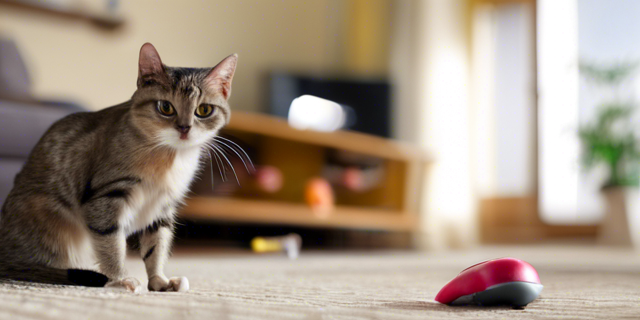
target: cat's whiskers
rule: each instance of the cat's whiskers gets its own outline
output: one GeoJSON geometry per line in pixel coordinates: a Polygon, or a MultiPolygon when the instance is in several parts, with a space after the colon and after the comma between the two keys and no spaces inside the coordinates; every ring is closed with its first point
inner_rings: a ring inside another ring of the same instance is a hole
{"type": "MultiPolygon", "coordinates": [[[[256,170],[254,165],[246,151],[239,145],[235,142],[229,139],[225,138],[221,136],[217,136],[213,138],[216,139],[221,139],[230,143],[243,153],[250,165],[252,169],[252,172],[255,172],[256,170]]],[[[220,142],[226,145],[226,146],[230,148],[232,147],[218,140],[217,142],[220,142]]]]}
{"type": "Polygon", "coordinates": [[[208,145],[206,145],[207,149],[211,151],[215,157],[216,164],[219,170],[220,176],[223,182],[227,181],[226,176],[226,168],[223,161],[222,161],[217,152],[217,151],[212,148],[208,145]],[[223,173],[224,170],[224,175],[223,173]]]}
{"type": "Polygon", "coordinates": [[[227,181],[227,172],[226,167],[219,156],[215,150],[209,149],[212,150],[214,156],[219,170],[220,176],[222,181],[225,182],[227,181]]]}
{"type": "MultiPolygon", "coordinates": [[[[252,173],[253,171],[251,171],[247,165],[247,164],[243,158],[240,153],[239,153],[233,148],[223,141],[219,141],[219,140],[214,142],[222,144],[220,146],[222,150],[223,145],[225,147],[226,147],[237,155],[240,160],[241,160],[247,171],[247,172],[252,173]]],[[[252,167],[255,172],[255,167],[254,169],[252,164],[252,166],[252,167]]]]}
{"type": "Polygon", "coordinates": [[[209,146],[216,150],[220,151],[219,154],[223,157],[224,157],[228,164],[234,174],[235,177],[238,184],[239,186],[240,184],[239,180],[232,163],[221,149],[217,146],[213,144],[209,145],[209,146]]]}
{"type": "MultiPolygon", "coordinates": [[[[175,223],[173,224],[181,226],[185,226],[187,225],[177,220],[173,222],[175,223]]],[[[171,231],[174,233],[175,235],[175,229],[171,231]]],[[[174,235],[174,237],[178,237],[176,236],[174,235]]]]}
{"type": "Polygon", "coordinates": [[[214,182],[213,169],[213,159],[211,154],[209,150],[206,150],[208,155],[210,159],[209,164],[210,162],[211,179],[212,187],[212,191],[214,191],[214,186],[215,186],[214,182]]]}

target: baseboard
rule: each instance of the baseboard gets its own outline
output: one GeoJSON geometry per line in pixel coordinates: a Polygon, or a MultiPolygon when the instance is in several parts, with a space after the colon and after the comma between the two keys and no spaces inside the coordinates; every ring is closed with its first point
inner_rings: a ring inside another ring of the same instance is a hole
{"type": "Polygon", "coordinates": [[[479,207],[481,242],[486,243],[516,243],[539,242],[555,239],[570,238],[585,238],[594,239],[597,231],[597,226],[550,225],[543,222],[540,218],[538,207],[538,199],[534,196],[529,197],[498,197],[481,199],[479,207]]]}

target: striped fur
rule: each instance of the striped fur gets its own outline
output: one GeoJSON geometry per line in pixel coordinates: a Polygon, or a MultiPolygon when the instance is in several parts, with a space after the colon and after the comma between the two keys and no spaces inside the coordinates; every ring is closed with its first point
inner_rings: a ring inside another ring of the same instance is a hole
{"type": "Polygon", "coordinates": [[[89,285],[103,284],[126,287],[133,290],[137,289],[136,281],[128,279],[124,265],[127,237],[134,235],[139,239],[141,256],[147,267],[150,290],[170,290],[180,286],[165,277],[162,270],[170,251],[175,211],[188,191],[189,185],[198,170],[200,158],[206,145],[229,120],[230,110],[227,102],[238,56],[232,55],[213,68],[201,69],[168,67],[163,65],[154,47],[145,43],[140,52],[138,87],[130,101],[97,112],[73,114],[55,123],[44,135],[32,151],[26,164],[16,177],[14,187],[3,205],[0,223],[0,277],[21,280],[50,283],[89,285]],[[196,108],[204,103],[216,106],[213,115],[207,118],[199,118],[194,115],[196,108]],[[157,110],[158,100],[169,101],[177,112],[168,118],[157,110]],[[182,137],[178,126],[190,126],[186,138],[182,137]],[[94,269],[101,273],[82,271],[94,269]]]}

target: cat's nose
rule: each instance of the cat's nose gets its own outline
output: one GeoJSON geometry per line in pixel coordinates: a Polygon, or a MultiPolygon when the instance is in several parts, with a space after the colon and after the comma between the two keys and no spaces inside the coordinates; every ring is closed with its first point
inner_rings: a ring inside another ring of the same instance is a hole
{"type": "Polygon", "coordinates": [[[192,126],[177,126],[177,129],[180,133],[185,134],[189,132],[191,127],[192,126]]]}

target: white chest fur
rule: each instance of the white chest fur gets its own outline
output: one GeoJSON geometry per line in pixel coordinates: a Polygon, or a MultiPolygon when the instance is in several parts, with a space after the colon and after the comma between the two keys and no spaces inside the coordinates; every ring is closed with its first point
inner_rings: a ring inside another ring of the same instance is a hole
{"type": "Polygon", "coordinates": [[[178,150],[172,164],[166,172],[164,176],[154,181],[144,181],[138,186],[134,188],[128,200],[121,217],[120,223],[123,227],[126,234],[129,235],[148,226],[167,213],[166,207],[172,208],[176,204],[182,201],[199,166],[199,160],[201,153],[200,148],[191,148],[178,150]]]}

